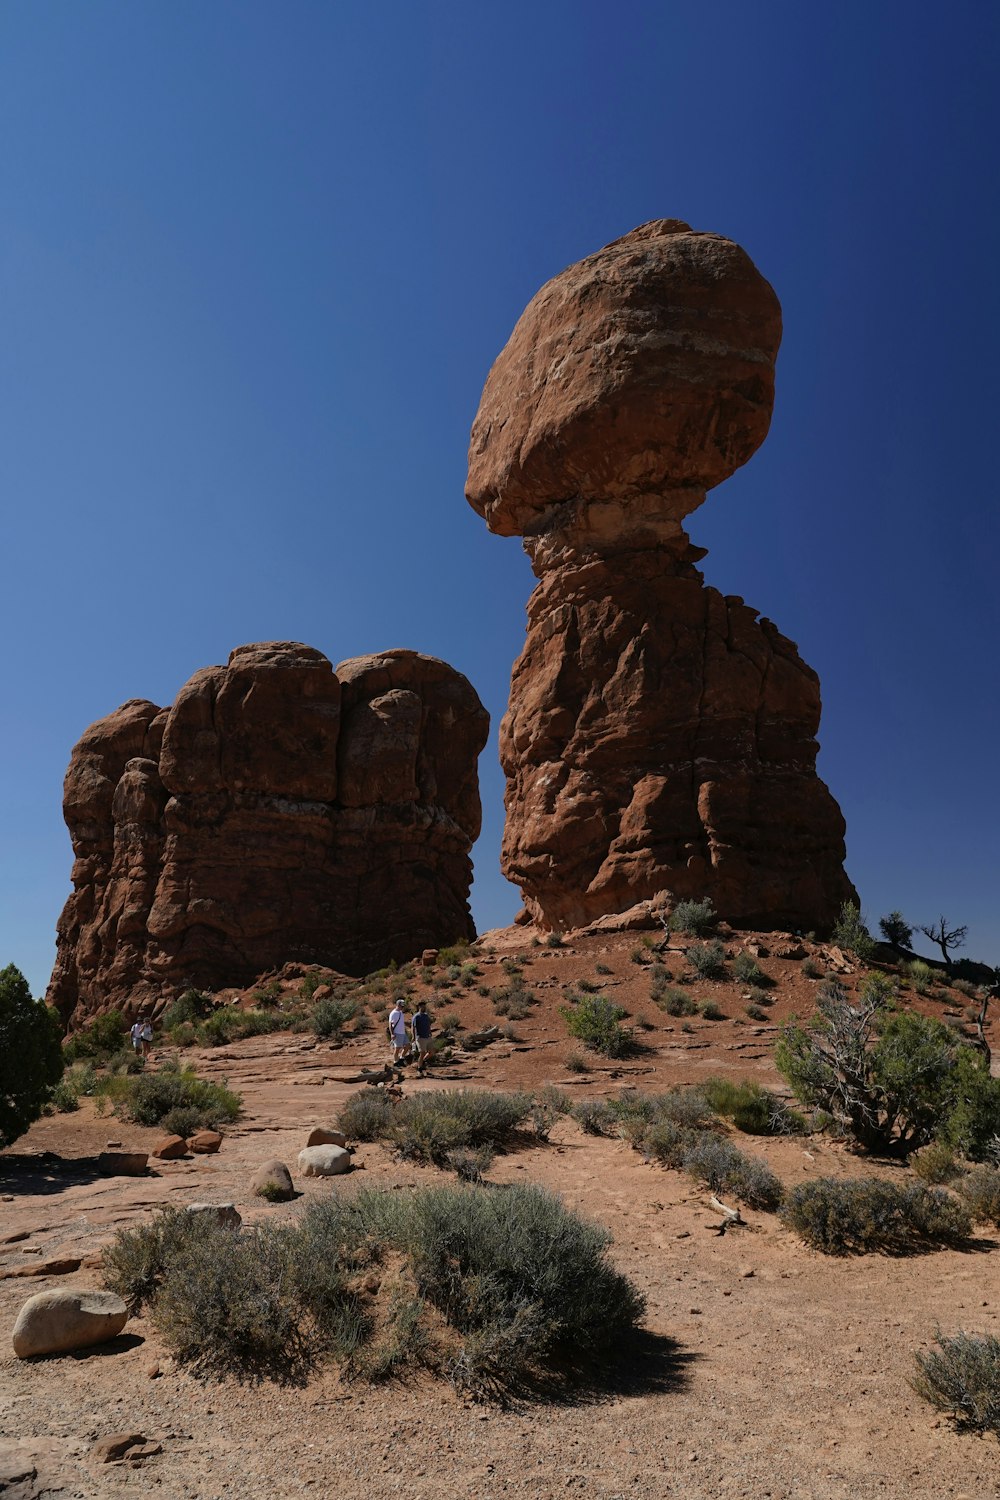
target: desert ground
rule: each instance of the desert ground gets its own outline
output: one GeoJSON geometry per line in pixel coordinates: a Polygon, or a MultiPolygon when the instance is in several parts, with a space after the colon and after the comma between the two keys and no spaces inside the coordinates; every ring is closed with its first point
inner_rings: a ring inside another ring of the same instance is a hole
{"type": "MultiPolygon", "coordinates": [[[[745,1226],[722,1235],[709,1193],[683,1175],[647,1162],[624,1142],[586,1135],[571,1118],[559,1119],[547,1144],[531,1140],[495,1161],[489,1180],[540,1182],[614,1233],[613,1259],[649,1299],[642,1351],[565,1400],[498,1406],[471,1402],[430,1376],[383,1387],[343,1382],[332,1368],[300,1388],[201,1381],[177,1367],[145,1318],[133,1318],[119,1339],[72,1356],[16,1360],[8,1333],[25,1298],[53,1286],[100,1286],[99,1250],[118,1227],[135,1223],[164,1203],[234,1202],[246,1222],[295,1215],[311,1197],[376,1185],[407,1189],[444,1175],[395,1160],[380,1144],[359,1144],[349,1177],[302,1180],[294,1163],[312,1125],[332,1123],[356,1085],[343,1077],[386,1059],[380,1027],[334,1046],[306,1034],[280,1033],[184,1054],[202,1076],[225,1080],[243,1095],[244,1107],[217,1155],[151,1163],[143,1177],[103,1177],[95,1162],[109,1141],[148,1151],[163,1132],[126,1125],[84,1099],[78,1112],[46,1116],[0,1157],[0,1488],[12,1500],[160,1494],[173,1500],[316,1495],[352,1500],[589,1496],[596,1500],[765,1496],[773,1500],[975,1500],[1000,1493],[1000,1453],[995,1442],[957,1433],[909,1388],[914,1350],[930,1345],[936,1331],[997,1332],[999,1242],[980,1231],[971,1249],[907,1257],[829,1257],[807,1249],[773,1214],[744,1210],[745,1226]],[[289,1163],[301,1195],[295,1204],[267,1205],[249,1192],[255,1168],[273,1155],[289,1163]],[[100,1437],[131,1431],[159,1450],[141,1461],[99,1463],[93,1450],[100,1437]],[[81,1262],[75,1271],[29,1275],[60,1259],[81,1262]]],[[[698,982],[691,993],[716,1000],[725,1020],[672,1020],[649,1001],[648,960],[635,933],[601,933],[551,949],[517,928],[485,935],[477,960],[487,983],[501,983],[503,958],[515,954],[539,1003],[507,1038],[468,1056],[459,1050],[424,1080],[405,1079],[406,1092],[452,1087],[533,1088],[556,1082],[576,1098],[693,1082],[719,1072],[784,1088],[771,1059],[776,1027],[787,1015],[810,1011],[817,987],[771,935],[759,935],[775,999],[763,1022],[747,1019],[739,984],[698,982]],[[566,1070],[573,1043],[558,1010],[564,987],[594,974],[600,962],[602,989],[647,1023],[641,1055],[618,1063],[596,1058],[586,1074],[566,1070]]],[[[738,1138],[742,1149],[766,1159],[787,1186],[811,1176],[901,1173],[905,1168],[863,1159],[828,1137],[738,1138]]],[[[471,1027],[495,1020],[490,1000],[475,992],[444,992],[423,969],[410,989],[471,1027]]],[[[960,994],[911,1001],[936,1014],[961,1013],[960,994]]]]}

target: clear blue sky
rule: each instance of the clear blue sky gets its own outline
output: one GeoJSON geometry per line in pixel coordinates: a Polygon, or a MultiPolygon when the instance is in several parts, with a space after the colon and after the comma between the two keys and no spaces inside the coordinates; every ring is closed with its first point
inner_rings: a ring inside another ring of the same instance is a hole
{"type": "Polygon", "coordinates": [[[41,991],[52,963],[54,923],[68,891],[71,853],[59,806],[69,748],[87,724],[134,695],[168,703],[189,674],[247,640],[300,638],[337,659],[397,644],[443,656],[471,677],[495,722],[480,768],[485,814],[472,903],[481,928],[510,920],[520,900],[498,873],[503,791],[494,742],[533,579],[517,541],[492,538],[462,498],[468,432],[487,370],[530,295],[564,266],[650,217],[675,216],[741,241],[779,293],[786,314],[775,418],[766,446],[691,519],[708,581],[745,597],[794,639],[823,680],[822,771],[848,817],[849,869],[872,919],[894,906],[918,922],[943,912],[969,925],[968,954],[1000,963],[997,458],[997,82],[1000,12],[990,4],[692,4],[537,0],[490,6],[394,0],[379,3],[9,0],[0,11],[0,485],[3,503],[0,963],[15,961],[41,991]]]}

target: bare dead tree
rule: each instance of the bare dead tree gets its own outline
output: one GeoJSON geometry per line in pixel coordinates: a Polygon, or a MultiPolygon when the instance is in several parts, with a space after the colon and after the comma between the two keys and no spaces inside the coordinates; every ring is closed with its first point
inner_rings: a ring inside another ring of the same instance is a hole
{"type": "Polygon", "coordinates": [[[950,950],[963,946],[968,930],[966,925],[953,928],[948,928],[946,916],[942,915],[936,924],[921,925],[919,930],[941,948],[946,967],[950,969],[952,965],[950,950]]]}

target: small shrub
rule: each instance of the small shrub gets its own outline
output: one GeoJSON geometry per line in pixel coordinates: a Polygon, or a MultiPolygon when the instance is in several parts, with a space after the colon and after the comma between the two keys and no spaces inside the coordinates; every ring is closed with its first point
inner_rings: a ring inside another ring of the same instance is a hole
{"type": "Polygon", "coordinates": [[[348,1022],[352,1021],[357,1015],[357,1006],[355,1002],[339,995],[333,995],[318,1002],[313,1010],[310,1022],[313,1032],[321,1039],[339,1038],[348,1022]]]}
{"type": "Polygon", "coordinates": [[[821,980],[824,976],[824,970],[811,956],[805,958],[802,962],[801,967],[801,971],[806,978],[813,980],[821,980]]]}
{"type": "Polygon", "coordinates": [[[585,1099],[576,1103],[571,1110],[572,1116],[587,1134],[598,1136],[610,1136],[616,1133],[619,1117],[606,1099],[585,1099]]]}
{"type": "Polygon", "coordinates": [[[726,1015],[715,1001],[709,999],[702,1002],[698,1008],[702,1017],[707,1020],[713,1021],[717,1021],[726,1019],[726,1015]]]}
{"type": "Polygon", "coordinates": [[[189,988],[183,992],[163,1014],[162,1023],[164,1030],[168,1032],[185,1024],[193,1024],[207,1017],[213,1009],[211,998],[203,992],[195,988],[189,988]]]}
{"type": "Polygon", "coordinates": [[[159,1123],[165,1133],[180,1136],[186,1140],[204,1126],[204,1115],[202,1109],[189,1105],[180,1105],[169,1109],[162,1117],[159,1123]]]}
{"type": "Polygon", "coordinates": [[[937,1335],[937,1349],[915,1355],[917,1372],[910,1382],[914,1390],[935,1408],[951,1417],[959,1428],[981,1432],[991,1432],[1000,1438],[1000,1339],[990,1334],[975,1336],[960,1330],[952,1336],[937,1335]]]}
{"type": "Polygon", "coordinates": [[[601,988],[600,984],[587,978],[581,978],[578,982],[578,987],[583,993],[591,994],[600,992],[601,988]]]}
{"type": "Polygon", "coordinates": [[[165,1034],[166,1040],[172,1045],[183,1049],[198,1045],[198,1035],[195,1025],[190,1022],[184,1022],[172,1027],[165,1034]]]}
{"type": "Polygon", "coordinates": [[[676,1017],[681,1017],[696,1014],[699,1007],[693,998],[682,990],[668,986],[662,992],[661,996],[657,998],[657,1002],[666,1014],[676,1017]]]}
{"type": "Polygon", "coordinates": [[[682,901],[675,906],[669,918],[669,929],[674,932],[686,932],[697,937],[703,937],[714,928],[718,920],[710,898],[700,901],[682,901]]]}
{"type": "Polygon", "coordinates": [[[724,978],[726,974],[725,965],[725,952],[722,944],[717,939],[707,943],[694,943],[687,949],[686,956],[688,962],[700,978],[708,980],[724,978]]]}
{"type": "Polygon", "coordinates": [[[859,906],[855,903],[848,901],[843,904],[839,917],[832,934],[832,941],[837,945],[854,953],[861,962],[868,962],[874,954],[875,944],[861,914],[859,906]]]}
{"type": "Polygon", "coordinates": [[[380,1140],[389,1134],[393,1115],[393,1101],[383,1092],[367,1086],[359,1092],[349,1097],[338,1114],[338,1126],[349,1139],[365,1142],[380,1140]]]}
{"type": "Polygon", "coordinates": [[[983,1164],[973,1168],[957,1185],[958,1191],[976,1223],[986,1223],[1000,1227],[1000,1168],[983,1164]]]}
{"type": "Polygon", "coordinates": [[[71,1082],[65,1077],[52,1088],[48,1103],[47,1109],[57,1113],[74,1112],[79,1109],[79,1096],[71,1082]]]}
{"type": "Polygon", "coordinates": [[[702,1087],[706,1099],[716,1113],[732,1120],[736,1128],[747,1134],[762,1135],[784,1135],[802,1132],[805,1124],[802,1116],[788,1108],[784,1101],[759,1084],[745,1081],[737,1082],[717,1076],[708,1080],[702,1087]]]}
{"type": "Polygon", "coordinates": [[[531,1015],[532,1009],[537,1003],[537,997],[525,985],[523,980],[518,974],[511,978],[510,984],[493,992],[494,1013],[513,1021],[526,1019],[531,1015]]]}
{"type": "Polygon", "coordinates": [[[732,961],[732,970],[735,978],[744,983],[764,990],[773,983],[769,976],[761,969],[756,961],[750,954],[740,952],[732,961]]]}
{"type": "Polygon", "coordinates": [[[122,1075],[104,1081],[100,1091],[111,1100],[116,1116],[137,1124],[151,1126],[159,1124],[176,1108],[186,1107],[198,1114],[198,1127],[213,1127],[237,1117],[241,1107],[241,1097],[222,1085],[198,1078],[193,1069],[177,1070],[162,1068],[154,1073],[146,1072],[137,1076],[122,1075]]]}
{"type": "Polygon", "coordinates": [[[703,1132],[692,1140],[683,1153],[682,1166],[689,1175],[703,1182],[715,1193],[729,1193],[751,1208],[775,1210],[782,1202],[783,1190],[780,1181],[764,1162],[746,1155],[730,1143],[708,1132],[703,1132]]]}
{"type": "Polygon", "coordinates": [[[975,999],[979,999],[979,991],[977,986],[971,982],[961,978],[951,980],[951,987],[966,998],[975,999]]]}
{"type": "Polygon", "coordinates": [[[545,945],[549,948],[562,948],[565,944],[564,938],[561,933],[554,932],[550,932],[545,939],[545,945]]]}
{"type": "Polygon", "coordinates": [[[913,1253],[939,1246],[963,1243],[971,1231],[970,1211],[944,1190],[916,1184],[897,1185],[872,1179],[842,1180],[823,1178],[799,1184],[787,1197],[784,1213],[787,1224],[808,1244],[828,1254],[868,1253],[876,1250],[891,1254],[913,1253]]]}
{"type": "Polygon", "coordinates": [[[564,1065],[569,1072],[577,1074],[584,1074],[590,1072],[590,1063],[583,1052],[574,1049],[567,1054],[564,1065]]]}
{"type": "Polygon", "coordinates": [[[531,1095],[523,1093],[496,1093],[483,1090],[441,1090],[402,1100],[394,1107],[388,1136],[403,1159],[438,1165],[446,1164],[450,1153],[460,1149],[487,1146],[495,1150],[508,1145],[533,1108],[531,1095]]]}
{"type": "Polygon", "coordinates": [[[446,1157],[447,1164],[456,1174],[461,1181],[476,1184],[481,1183],[495,1160],[495,1153],[490,1146],[481,1146],[474,1148],[462,1148],[451,1150],[446,1157]]]}
{"type": "Polygon", "coordinates": [[[934,977],[931,967],[924,961],[920,959],[915,959],[903,965],[903,971],[917,994],[926,995],[930,988],[934,977]]]}
{"type": "Polygon", "coordinates": [[[948,1183],[961,1174],[962,1169],[950,1147],[941,1142],[933,1142],[910,1159],[910,1165],[921,1180],[932,1185],[948,1183]]]}
{"type": "Polygon", "coordinates": [[[759,1004],[752,1002],[745,1007],[747,1016],[756,1021],[762,1021],[766,1019],[767,1013],[759,1004]]]}
{"type": "Polygon", "coordinates": [[[595,965],[595,972],[600,975],[610,975],[613,971],[610,966],[600,962],[595,965]]]}
{"type": "Polygon", "coordinates": [[[114,1009],[96,1017],[84,1028],[72,1035],[63,1045],[63,1058],[67,1065],[82,1059],[91,1059],[97,1062],[104,1062],[123,1047],[128,1028],[121,1010],[114,1009]]]}
{"type": "Polygon", "coordinates": [[[470,957],[470,946],[467,940],[463,939],[453,944],[444,947],[439,950],[438,961],[441,965],[447,967],[465,962],[470,957]]]}
{"type": "Polygon", "coordinates": [[[636,964],[647,964],[650,960],[650,954],[648,949],[639,944],[631,949],[629,957],[631,961],[636,964]]]}
{"type": "Polygon", "coordinates": [[[628,1012],[601,995],[584,995],[576,1007],[561,1007],[570,1034],[591,1050],[612,1058],[619,1058],[628,1055],[635,1045],[629,1032],[622,1027],[621,1022],[628,1012]]]}
{"type": "Polygon", "coordinates": [[[198,1036],[203,1045],[224,1045],[256,1035],[264,1035],[291,1027],[291,1019],[287,1014],[270,1012],[259,1009],[242,1009],[237,1006],[216,1007],[210,1016],[198,1026],[198,1036]]]}
{"type": "Polygon", "coordinates": [[[894,911],[879,919],[879,925],[883,938],[891,945],[898,948],[909,948],[912,940],[913,928],[905,919],[900,911],[894,911]]]}

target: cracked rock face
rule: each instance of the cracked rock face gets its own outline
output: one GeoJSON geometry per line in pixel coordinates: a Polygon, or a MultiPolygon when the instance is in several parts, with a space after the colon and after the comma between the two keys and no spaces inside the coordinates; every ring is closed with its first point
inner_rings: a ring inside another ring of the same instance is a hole
{"type": "Polygon", "coordinates": [[[276,642],[237,647],[227,664],[196,672],[169,708],[134,699],[89,728],[74,748],[64,787],[64,814],[74,846],[73,891],[60,918],[49,1002],[75,1021],[110,1005],[157,1010],[190,984],[211,989],[246,983],[289,960],[327,964],[343,972],[363,973],[442,943],[475,936],[468,904],[471,847],[480,830],[477,760],[488,733],[488,717],[468,679],[440,660],[401,649],[351,660],[334,669],[323,653],[297,643],[276,642]]]}
{"type": "Polygon", "coordinates": [[[523,535],[539,583],[529,603],[527,641],[513,672],[509,707],[501,727],[501,759],[508,779],[502,869],[521,888],[529,917],[548,928],[577,927],[650,898],[711,898],[720,915],[743,926],[824,929],[854,892],[843,870],[845,822],[815,768],[820,707],[819,681],[788,639],[741,600],[705,586],[682,521],[764,441],[770,421],[782,315],[774,292],[738,245],[664,219],[641,227],[552,279],[529,304],[488,377],[471,437],[467,497],[494,532],[523,535]]]}

